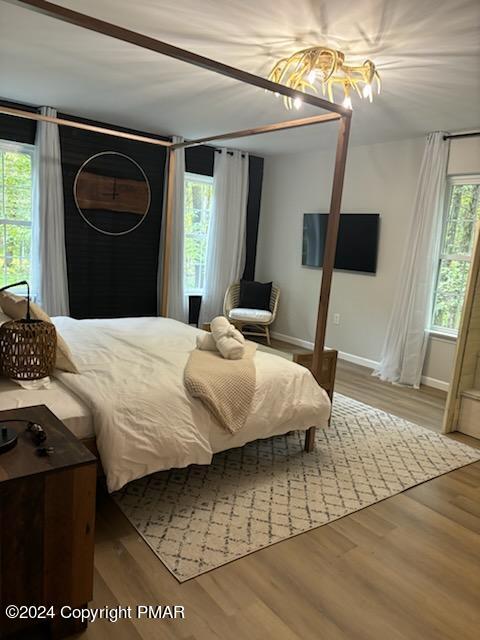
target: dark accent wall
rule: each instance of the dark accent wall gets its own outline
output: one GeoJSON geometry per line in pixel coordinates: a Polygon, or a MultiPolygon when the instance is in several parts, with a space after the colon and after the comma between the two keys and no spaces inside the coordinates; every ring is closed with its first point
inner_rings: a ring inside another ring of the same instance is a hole
{"type": "Polygon", "coordinates": [[[197,146],[188,148],[185,151],[185,168],[187,172],[189,172],[204,175],[213,176],[214,170],[214,160],[215,148],[208,146],[197,146]]]}
{"type": "MultiPolygon", "coordinates": [[[[36,121],[16,117],[4,114],[0,114],[0,139],[33,145],[35,141],[36,127],[36,121]]],[[[4,100],[0,100],[0,105],[24,110],[26,111],[35,112],[36,108],[4,100]]]]}
{"type": "MultiPolygon", "coordinates": [[[[260,157],[249,155],[249,190],[247,206],[246,237],[246,258],[243,278],[249,280],[254,280],[259,219],[260,214],[264,159],[260,157]]],[[[185,162],[187,172],[213,176],[214,168],[214,160],[215,148],[208,146],[199,146],[186,149],[185,162]]]]}
{"type": "Polygon", "coordinates": [[[249,158],[249,191],[247,205],[246,238],[246,258],[243,278],[247,280],[254,280],[256,259],[258,232],[261,204],[261,199],[263,178],[264,158],[250,155],[249,158]]]}
{"type": "Polygon", "coordinates": [[[65,238],[71,315],[76,318],[94,318],[152,316],[157,314],[157,275],[166,152],[164,148],[67,127],[60,127],[60,138],[62,156],[65,212],[65,238]],[[79,166],[92,155],[103,151],[118,151],[131,157],[142,167],[149,181],[152,197],[149,212],[142,224],[132,232],[121,236],[109,236],[92,229],[79,214],[73,195],[73,185],[79,166]]]}
{"type": "Polygon", "coordinates": [[[71,316],[78,318],[91,318],[153,316],[157,314],[157,276],[166,153],[165,148],[67,127],[60,127],[60,136],[63,170],[65,217],[65,235],[71,316]],[[142,224],[132,232],[119,236],[105,235],[90,227],[79,214],[74,198],[73,187],[76,174],[83,162],[93,155],[103,151],[117,151],[129,156],[141,166],[149,180],[151,192],[151,204],[148,214],[142,224]]]}

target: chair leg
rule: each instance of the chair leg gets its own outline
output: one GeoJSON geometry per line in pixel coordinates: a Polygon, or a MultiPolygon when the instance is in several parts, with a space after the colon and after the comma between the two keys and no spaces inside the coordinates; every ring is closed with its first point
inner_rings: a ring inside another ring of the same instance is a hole
{"type": "Polygon", "coordinates": [[[310,427],[305,433],[305,439],[304,450],[308,453],[313,451],[315,447],[315,437],[316,427],[310,427]]]}
{"type": "Polygon", "coordinates": [[[266,337],[268,346],[271,346],[270,329],[268,325],[265,327],[266,333],[266,337]]]}

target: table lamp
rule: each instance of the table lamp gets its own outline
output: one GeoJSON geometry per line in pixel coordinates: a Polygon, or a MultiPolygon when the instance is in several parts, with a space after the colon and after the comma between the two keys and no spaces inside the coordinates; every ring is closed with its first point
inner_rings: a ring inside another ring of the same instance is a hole
{"type": "Polygon", "coordinates": [[[51,374],[55,366],[57,337],[55,327],[52,323],[30,318],[30,287],[26,280],[0,288],[0,292],[16,286],[27,285],[27,299],[26,314],[24,319],[13,320],[5,322],[0,328],[0,373],[6,377],[24,381],[41,379],[51,374]]]}

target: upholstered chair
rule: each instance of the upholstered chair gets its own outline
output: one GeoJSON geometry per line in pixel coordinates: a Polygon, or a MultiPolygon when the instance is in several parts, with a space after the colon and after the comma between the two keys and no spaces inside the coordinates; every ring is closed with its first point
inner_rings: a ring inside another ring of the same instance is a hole
{"type": "Polygon", "coordinates": [[[243,308],[239,307],[240,289],[240,283],[234,283],[228,289],[225,295],[223,312],[225,317],[241,331],[245,336],[260,336],[266,338],[268,346],[271,344],[270,331],[270,327],[276,318],[280,294],[280,288],[273,283],[270,297],[269,310],[261,309],[243,308]]]}

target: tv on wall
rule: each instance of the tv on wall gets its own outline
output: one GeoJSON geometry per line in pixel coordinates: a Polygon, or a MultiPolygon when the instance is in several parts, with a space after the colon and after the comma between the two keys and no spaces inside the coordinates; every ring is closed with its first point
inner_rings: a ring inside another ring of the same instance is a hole
{"type": "MultiPolygon", "coordinates": [[[[352,214],[341,214],[334,267],[336,269],[368,273],[376,273],[379,235],[380,214],[352,214]]],[[[328,217],[327,213],[304,213],[303,234],[302,265],[313,267],[322,267],[324,254],[328,217]]]]}

